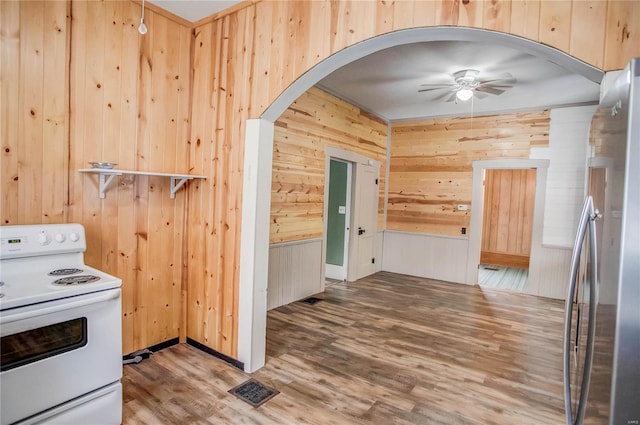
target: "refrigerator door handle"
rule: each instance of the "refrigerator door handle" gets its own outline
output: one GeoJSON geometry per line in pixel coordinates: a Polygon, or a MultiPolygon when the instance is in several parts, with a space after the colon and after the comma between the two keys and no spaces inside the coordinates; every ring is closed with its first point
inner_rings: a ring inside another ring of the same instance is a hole
{"type": "MultiPolygon", "coordinates": [[[[576,425],[582,425],[585,417],[593,363],[593,357],[595,346],[596,317],[599,295],[599,288],[597,278],[598,274],[597,263],[597,238],[595,221],[601,217],[597,209],[590,214],[589,223],[589,259],[590,263],[589,284],[590,291],[589,298],[589,308],[587,336],[587,343],[585,357],[585,362],[582,380],[580,399],[578,407],[576,425]]],[[[591,198],[591,208],[593,211],[593,202],[591,198]]]]}
{"type": "Polygon", "coordinates": [[[583,207],[578,226],[577,235],[574,244],[571,261],[570,272],[570,277],[565,305],[564,347],[563,354],[563,376],[565,409],[567,425],[574,425],[571,401],[570,359],[572,350],[571,337],[571,327],[573,312],[573,305],[574,297],[577,281],[577,275],[584,237],[589,226],[590,218],[593,211],[593,202],[592,197],[588,196],[583,207]]]}

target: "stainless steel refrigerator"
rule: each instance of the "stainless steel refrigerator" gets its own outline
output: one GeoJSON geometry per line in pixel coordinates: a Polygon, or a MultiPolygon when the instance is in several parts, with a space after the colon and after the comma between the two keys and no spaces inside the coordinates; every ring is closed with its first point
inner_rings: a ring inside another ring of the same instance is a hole
{"type": "Polygon", "coordinates": [[[567,425],[619,425],[640,424],[640,57],[629,63],[610,88],[594,114],[589,133],[590,157],[588,161],[588,191],[578,228],[572,259],[569,289],[566,304],[564,376],[565,402],[567,425]]]}

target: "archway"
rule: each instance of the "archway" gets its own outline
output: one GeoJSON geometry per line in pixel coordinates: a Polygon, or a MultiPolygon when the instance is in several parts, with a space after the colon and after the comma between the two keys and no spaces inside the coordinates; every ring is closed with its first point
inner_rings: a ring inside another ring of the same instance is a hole
{"type": "Polygon", "coordinates": [[[267,109],[260,118],[248,120],[246,124],[240,262],[240,275],[238,325],[238,356],[245,366],[245,371],[252,372],[263,366],[265,362],[266,330],[266,300],[269,244],[269,223],[273,138],[274,123],[297,98],[323,78],[344,65],[381,50],[406,44],[433,41],[469,41],[485,42],[512,48],[547,59],[566,69],[600,84],[604,72],[561,51],[521,37],[487,30],[459,27],[426,27],[402,30],[374,37],[346,48],[322,61],[304,74],[286,89],[267,109]]]}

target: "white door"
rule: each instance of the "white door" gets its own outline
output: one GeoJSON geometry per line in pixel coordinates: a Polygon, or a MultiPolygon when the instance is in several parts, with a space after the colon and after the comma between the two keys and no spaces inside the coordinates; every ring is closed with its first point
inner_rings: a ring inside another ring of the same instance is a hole
{"type": "Polygon", "coordinates": [[[375,242],[377,230],[378,196],[378,167],[357,163],[355,172],[356,176],[354,186],[355,198],[353,215],[352,240],[353,244],[352,257],[356,260],[351,262],[354,266],[350,275],[350,280],[356,280],[374,273],[375,269],[375,242]]]}

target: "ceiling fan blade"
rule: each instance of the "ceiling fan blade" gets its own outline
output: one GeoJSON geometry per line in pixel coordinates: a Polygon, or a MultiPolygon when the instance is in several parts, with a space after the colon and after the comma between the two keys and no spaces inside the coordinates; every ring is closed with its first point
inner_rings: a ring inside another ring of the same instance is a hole
{"type": "Polygon", "coordinates": [[[481,79],[479,80],[480,84],[485,84],[504,85],[515,84],[518,80],[509,73],[502,73],[498,78],[486,79],[481,79]]]}
{"type": "MultiPolygon", "coordinates": [[[[430,100],[433,101],[438,101],[443,99],[450,95],[450,91],[448,91],[430,100]]],[[[453,94],[455,95],[455,91],[453,94]]]]}
{"type": "Polygon", "coordinates": [[[499,95],[505,92],[505,89],[499,88],[494,86],[486,85],[482,85],[475,89],[476,92],[482,92],[494,95],[499,95]]]}
{"type": "Polygon", "coordinates": [[[480,100],[485,98],[488,97],[488,94],[484,92],[476,90],[474,92],[474,96],[478,99],[480,100]]]}
{"type": "Polygon", "coordinates": [[[450,86],[433,86],[435,87],[427,88],[426,88],[418,90],[418,92],[426,92],[438,90],[445,89],[450,89],[450,86]]]}

